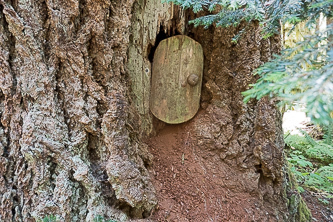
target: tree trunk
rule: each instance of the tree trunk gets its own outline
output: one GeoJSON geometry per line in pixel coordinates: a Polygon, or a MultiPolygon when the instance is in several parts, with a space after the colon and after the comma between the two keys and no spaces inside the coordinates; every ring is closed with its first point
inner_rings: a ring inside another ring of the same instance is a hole
{"type": "MultiPolygon", "coordinates": [[[[216,184],[221,203],[210,204],[211,209],[219,209],[222,214],[216,221],[237,221],[241,219],[259,221],[290,221],[297,220],[299,201],[288,184],[288,175],[284,172],[283,143],[280,115],[272,102],[264,99],[243,105],[241,93],[256,79],[250,72],[267,60],[274,53],[279,51],[279,37],[262,41],[259,26],[255,23],[237,45],[232,44],[231,39],[238,28],[227,29],[211,28],[207,30],[187,26],[187,20],[194,16],[172,5],[149,0],[127,0],[123,1],[95,0],[50,0],[44,1],[0,0],[0,221],[35,221],[50,215],[56,216],[58,221],[91,221],[98,216],[124,221],[137,218],[165,219],[167,214],[162,201],[172,200],[163,194],[163,189],[157,185],[159,180],[172,190],[172,182],[178,179],[161,178],[155,173],[161,171],[159,163],[170,169],[173,162],[159,162],[164,155],[172,157],[172,153],[155,151],[161,146],[156,138],[169,130],[174,133],[179,129],[191,137],[184,150],[191,148],[192,166],[202,168],[204,173],[198,175],[209,180],[216,170],[220,183],[211,179],[210,186],[216,184]],[[150,114],[149,107],[150,80],[154,51],[159,41],[174,34],[183,34],[192,37],[202,45],[204,52],[204,78],[200,111],[191,121],[178,125],[165,125],[150,114]],[[242,208],[236,208],[242,202],[242,208]]],[[[202,210],[205,206],[190,205],[190,210],[183,208],[172,216],[176,220],[204,221],[214,216],[202,210]],[[202,213],[195,218],[183,213],[197,208],[202,213]]],[[[177,154],[182,163],[176,171],[185,170],[191,156],[185,156],[185,152],[177,154]]],[[[178,137],[178,148],[189,139],[178,137]]],[[[184,204],[176,196],[173,200],[180,206],[184,204]]],[[[200,200],[208,201],[210,197],[208,192],[200,200]]],[[[192,185],[189,180],[183,190],[192,185]]]]}

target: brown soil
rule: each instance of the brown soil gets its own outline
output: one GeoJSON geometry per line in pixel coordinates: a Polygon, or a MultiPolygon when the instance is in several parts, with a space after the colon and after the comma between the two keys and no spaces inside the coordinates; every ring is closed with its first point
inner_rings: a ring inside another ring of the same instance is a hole
{"type": "Polygon", "coordinates": [[[329,204],[325,204],[319,201],[318,198],[322,198],[317,194],[312,192],[306,191],[302,193],[302,196],[306,203],[308,207],[311,211],[313,219],[313,221],[324,222],[333,222],[333,200],[330,201],[329,204]]]}
{"type": "MultiPolygon", "coordinates": [[[[154,155],[153,164],[149,171],[152,176],[155,189],[158,196],[159,204],[151,219],[155,221],[232,221],[238,222],[245,221],[272,221],[266,216],[269,212],[261,212],[261,205],[253,195],[231,187],[232,191],[230,189],[230,184],[227,180],[234,180],[236,175],[229,174],[235,171],[226,164],[212,151],[202,150],[193,144],[191,128],[191,124],[186,123],[178,125],[167,125],[154,137],[147,141],[150,153],[154,155]]],[[[333,203],[326,205],[318,201],[317,197],[312,195],[308,192],[304,192],[302,195],[313,215],[313,221],[328,222],[333,222],[333,203]]]]}
{"type": "Polygon", "coordinates": [[[233,172],[221,160],[214,152],[200,151],[200,148],[192,144],[190,127],[187,123],[181,125],[168,125],[155,137],[151,138],[148,142],[150,151],[154,156],[153,166],[150,172],[153,178],[153,183],[158,196],[159,204],[151,219],[159,221],[235,221],[239,222],[244,221],[270,221],[265,219],[265,213],[258,210],[258,205],[249,193],[237,192],[230,192],[228,184],[228,180],[235,180],[227,171],[233,172]]]}

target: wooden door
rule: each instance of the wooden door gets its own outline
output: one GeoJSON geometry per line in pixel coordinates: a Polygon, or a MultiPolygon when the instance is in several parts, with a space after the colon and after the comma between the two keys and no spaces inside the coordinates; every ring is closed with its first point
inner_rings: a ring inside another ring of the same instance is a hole
{"type": "Polygon", "coordinates": [[[203,67],[203,53],[201,45],[189,37],[182,35],[177,36],[171,37],[160,42],[154,54],[152,72],[152,81],[150,97],[150,109],[154,116],[167,123],[174,124],[185,122],[193,117],[198,111],[200,104],[201,87],[202,83],[203,67]]]}

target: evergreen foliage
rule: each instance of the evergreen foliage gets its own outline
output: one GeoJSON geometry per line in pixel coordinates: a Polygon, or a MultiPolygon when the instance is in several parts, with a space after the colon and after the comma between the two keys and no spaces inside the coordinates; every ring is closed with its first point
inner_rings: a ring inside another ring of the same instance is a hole
{"type": "Polygon", "coordinates": [[[323,137],[326,144],[333,146],[333,124],[330,125],[326,127],[324,127],[323,132],[324,130],[324,135],[323,137]]]}
{"type": "MultiPolygon", "coordinates": [[[[259,99],[264,96],[277,97],[281,101],[280,105],[290,104],[294,101],[304,103],[307,108],[307,115],[316,123],[328,126],[333,123],[332,119],[333,111],[333,51],[332,47],[333,29],[333,24],[327,26],[325,30],[318,30],[314,34],[304,37],[304,40],[297,43],[295,47],[282,50],[281,54],[276,56],[270,61],[266,63],[255,71],[254,74],[260,77],[257,83],[250,85],[253,87],[243,93],[245,103],[253,98],[259,99]]],[[[279,33],[283,24],[292,24],[294,27],[301,22],[305,22],[307,28],[314,29],[321,14],[327,18],[333,18],[333,0],[272,0],[268,1],[250,0],[164,0],[167,2],[172,2],[186,9],[191,8],[195,13],[205,10],[211,14],[194,19],[189,22],[196,26],[202,25],[206,28],[213,24],[219,27],[224,27],[237,26],[243,22],[248,25],[236,34],[232,41],[236,43],[243,33],[246,32],[249,23],[253,21],[259,21],[264,38],[266,38],[279,33]]]]}
{"type": "Polygon", "coordinates": [[[327,138],[332,138],[332,131],[325,131],[324,140],[315,140],[308,134],[304,131],[301,131],[304,136],[294,135],[290,135],[285,138],[286,145],[290,148],[287,153],[288,157],[287,159],[291,165],[291,170],[295,175],[297,180],[300,185],[299,190],[302,192],[304,189],[301,187],[306,187],[313,190],[313,191],[321,193],[324,199],[320,199],[323,202],[328,201],[324,198],[328,199],[333,198],[333,150],[332,141],[328,141],[327,138]]]}

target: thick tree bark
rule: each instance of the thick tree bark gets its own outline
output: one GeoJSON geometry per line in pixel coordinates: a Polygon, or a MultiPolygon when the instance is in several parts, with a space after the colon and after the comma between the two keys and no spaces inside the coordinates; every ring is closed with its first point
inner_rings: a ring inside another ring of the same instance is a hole
{"type": "Polygon", "coordinates": [[[271,221],[292,221],[297,213],[289,213],[286,183],[287,177],[283,170],[283,142],[280,115],[273,103],[265,99],[243,105],[241,93],[255,79],[250,72],[279,49],[279,39],[262,40],[258,26],[254,23],[244,38],[236,45],[231,44],[231,39],[237,29],[196,29],[187,25],[188,14],[174,6],[150,0],[127,1],[89,0],[20,0],[12,1],[0,0],[0,221],[35,221],[47,215],[56,215],[59,221],[91,221],[98,215],[123,221],[133,218],[148,218],[157,205],[159,196],[152,183],[153,175],[146,170],[152,168],[152,156],[143,140],[150,140],[164,126],[149,113],[149,96],[152,59],[154,48],[161,39],[176,34],[186,34],[202,44],[205,57],[201,111],[187,124],[192,135],[194,148],[212,154],[212,158],[204,159],[231,170],[224,176],[232,179],[224,186],[231,193],[250,193],[250,198],[257,201],[256,207],[250,206],[253,211],[261,212],[258,217],[271,221]]]}

